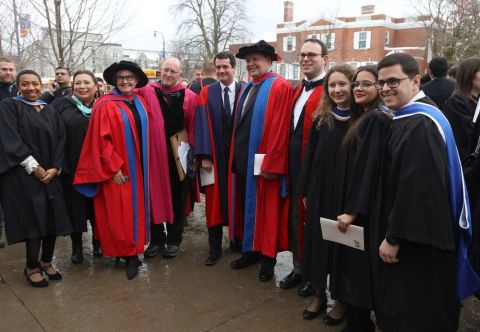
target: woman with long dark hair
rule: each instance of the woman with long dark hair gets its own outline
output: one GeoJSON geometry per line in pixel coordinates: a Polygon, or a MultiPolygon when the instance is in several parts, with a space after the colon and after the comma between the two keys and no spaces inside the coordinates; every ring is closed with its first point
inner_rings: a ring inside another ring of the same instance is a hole
{"type": "MultiPolygon", "coordinates": [[[[66,203],[73,229],[71,236],[72,244],[72,250],[71,261],[76,264],[83,262],[82,232],[87,232],[87,227],[86,220],[90,220],[93,231],[94,217],[92,200],[82,195],[73,188],[73,179],[88,126],[97,88],[97,82],[93,72],[86,70],[80,70],[75,73],[73,77],[73,95],[55,99],[51,104],[57,111],[64,124],[66,133],[65,155],[67,167],[61,176],[66,203]]],[[[93,252],[96,257],[102,256],[98,241],[92,237],[93,252]]]]}
{"type": "Polygon", "coordinates": [[[20,95],[17,97],[6,99],[0,103],[0,175],[1,203],[4,209],[7,240],[9,244],[25,242],[27,259],[24,274],[32,287],[48,287],[48,280],[61,280],[62,276],[52,265],[56,236],[70,234],[72,230],[64,202],[61,182],[58,176],[64,166],[64,150],[65,138],[63,125],[54,108],[39,99],[42,94],[42,84],[40,76],[33,70],[23,70],[18,73],[16,80],[20,95]],[[43,272],[49,279],[44,278],[43,272]]]}
{"type": "MultiPolygon", "coordinates": [[[[354,77],[352,85],[355,103],[361,113],[359,117],[353,121],[345,136],[343,147],[347,154],[346,173],[343,196],[341,206],[341,212],[336,219],[338,228],[342,232],[346,232],[348,226],[352,224],[364,227],[364,235],[368,240],[368,222],[372,207],[371,200],[378,184],[379,175],[387,135],[391,120],[388,110],[380,103],[379,94],[375,86],[379,74],[374,66],[365,66],[358,69],[354,77]]],[[[373,304],[369,260],[366,252],[339,244],[333,244],[333,266],[330,287],[332,298],[345,304],[347,308],[347,324],[344,331],[375,331],[375,325],[370,318],[370,312],[373,308],[373,304]]]]}
{"type": "MultiPolygon", "coordinates": [[[[316,292],[313,300],[303,312],[303,318],[308,319],[314,318],[326,309],[327,303],[326,289],[327,277],[331,272],[332,248],[331,242],[323,240],[322,234],[319,222],[320,217],[335,219],[342,212],[339,205],[342,194],[347,154],[342,147],[342,143],[351,121],[355,116],[351,110],[352,95],[351,90],[351,84],[354,73],[353,69],[347,65],[340,65],[332,67],[325,76],[324,87],[324,92],[311,129],[299,177],[299,191],[305,199],[306,211],[304,238],[304,263],[302,272],[305,280],[310,282],[314,285],[316,292]]],[[[323,320],[330,326],[339,323],[343,317],[343,307],[338,303],[330,312],[330,319],[323,320]]]]}

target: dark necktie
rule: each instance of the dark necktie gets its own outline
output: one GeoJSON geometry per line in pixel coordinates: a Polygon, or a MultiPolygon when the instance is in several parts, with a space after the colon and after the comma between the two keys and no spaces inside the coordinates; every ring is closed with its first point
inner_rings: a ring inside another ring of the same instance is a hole
{"type": "Polygon", "coordinates": [[[302,79],[302,84],[305,88],[305,91],[308,91],[322,84],[323,82],[323,80],[322,79],[315,81],[309,81],[304,79],[303,81],[302,79]]]}
{"type": "Polygon", "coordinates": [[[224,90],[224,108],[225,110],[227,123],[230,123],[231,121],[231,110],[229,96],[229,87],[225,87],[224,90]]]}

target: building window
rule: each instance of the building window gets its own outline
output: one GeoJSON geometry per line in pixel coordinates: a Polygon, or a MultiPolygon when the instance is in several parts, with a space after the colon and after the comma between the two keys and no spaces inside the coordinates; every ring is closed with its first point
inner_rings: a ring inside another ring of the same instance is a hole
{"type": "Polygon", "coordinates": [[[359,31],[354,33],[354,49],[368,49],[370,48],[371,38],[371,31],[359,31]]]}
{"type": "Polygon", "coordinates": [[[286,52],[290,52],[295,51],[296,42],[296,38],[292,36],[288,36],[283,38],[283,50],[286,52]]]}
{"type": "Polygon", "coordinates": [[[325,33],[321,34],[320,39],[320,40],[326,44],[328,50],[330,51],[334,49],[335,47],[335,33],[329,32],[331,33],[325,33]]]}
{"type": "Polygon", "coordinates": [[[330,62],[329,63],[329,69],[333,68],[336,64],[336,62],[332,62],[334,61],[330,62]]]}
{"type": "Polygon", "coordinates": [[[292,79],[295,80],[299,80],[300,78],[300,69],[298,64],[292,64],[293,68],[293,72],[292,79]]]}
{"type": "Polygon", "coordinates": [[[356,69],[358,67],[358,63],[356,62],[350,62],[349,64],[354,68],[356,69]]]}
{"type": "Polygon", "coordinates": [[[307,35],[307,39],[316,39],[320,40],[320,35],[318,34],[309,34],[311,35],[307,35]]]}
{"type": "Polygon", "coordinates": [[[391,32],[387,31],[385,33],[385,45],[388,46],[390,45],[390,33],[391,32]]]}
{"type": "Polygon", "coordinates": [[[278,71],[279,75],[285,78],[286,70],[285,65],[284,63],[280,63],[279,65],[278,63],[278,71]]]}

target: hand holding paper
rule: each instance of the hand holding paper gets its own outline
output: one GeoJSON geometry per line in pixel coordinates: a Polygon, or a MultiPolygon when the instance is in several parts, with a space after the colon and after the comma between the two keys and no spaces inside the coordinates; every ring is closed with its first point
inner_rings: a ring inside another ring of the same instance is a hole
{"type": "Polygon", "coordinates": [[[358,249],[364,251],[364,228],[354,225],[350,225],[347,229],[345,233],[340,232],[337,226],[337,222],[338,221],[324,218],[320,218],[321,229],[322,231],[323,239],[335,242],[349,246],[353,248],[358,249]]]}

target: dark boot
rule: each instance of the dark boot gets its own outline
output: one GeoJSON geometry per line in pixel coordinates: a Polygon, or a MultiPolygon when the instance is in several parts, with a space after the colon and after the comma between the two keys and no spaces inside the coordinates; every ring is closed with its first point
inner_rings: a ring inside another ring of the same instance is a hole
{"type": "Polygon", "coordinates": [[[221,256],[222,254],[222,237],[215,236],[209,236],[209,243],[210,247],[209,254],[205,261],[205,265],[209,266],[214,265],[215,265],[221,256]]]}
{"type": "Polygon", "coordinates": [[[77,232],[72,234],[71,233],[72,247],[72,252],[71,259],[72,263],[77,264],[79,264],[83,262],[83,251],[82,238],[82,234],[81,232],[77,232]]]}
{"type": "Polygon", "coordinates": [[[138,275],[138,267],[142,264],[137,255],[133,256],[131,256],[125,257],[126,263],[126,275],[128,280],[130,280],[134,278],[138,275]]]}
{"type": "Polygon", "coordinates": [[[94,237],[92,237],[92,241],[93,253],[94,257],[98,257],[97,258],[104,256],[103,255],[101,248],[100,243],[99,241],[94,239],[94,237]]]}

